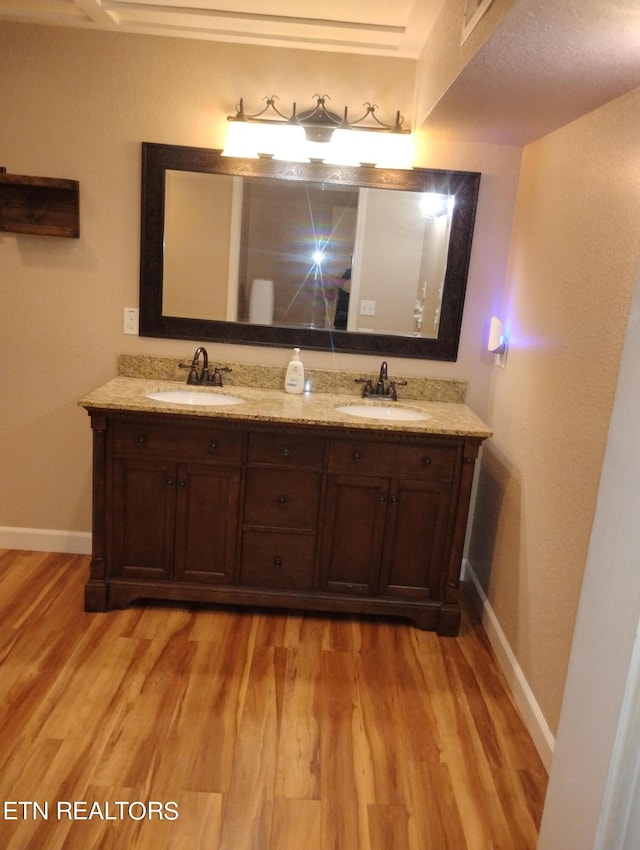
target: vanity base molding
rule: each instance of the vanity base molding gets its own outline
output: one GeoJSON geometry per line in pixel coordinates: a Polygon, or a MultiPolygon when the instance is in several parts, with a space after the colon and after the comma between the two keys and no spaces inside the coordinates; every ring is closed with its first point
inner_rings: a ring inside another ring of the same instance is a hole
{"type": "Polygon", "coordinates": [[[401,618],[409,619],[419,628],[450,636],[459,633],[458,585],[474,467],[482,437],[310,425],[89,408],[94,439],[93,548],[90,577],[85,588],[85,610],[95,612],[121,608],[146,599],[401,618]]]}
{"type": "Polygon", "coordinates": [[[422,630],[434,631],[443,636],[454,636],[458,634],[460,623],[460,608],[456,605],[448,605],[438,602],[412,603],[398,600],[373,598],[365,599],[355,596],[339,596],[317,592],[308,594],[229,587],[204,587],[200,585],[169,582],[152,584],[113,579],[94,585],[88,582],[85,591],[85,610],[89,612],[103,612],[125,608],[135,602],[150,601],[167,601],[218,605],[226,607],[250,607],[303,612],[307,611],[370,616],[382,616],[406,619],[422,630]]]}

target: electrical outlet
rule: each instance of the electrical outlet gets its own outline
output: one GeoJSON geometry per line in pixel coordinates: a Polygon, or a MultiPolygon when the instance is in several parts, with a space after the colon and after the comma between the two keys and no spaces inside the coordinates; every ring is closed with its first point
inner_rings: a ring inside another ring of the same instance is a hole
{"type": "Polygon", "coordinates": [[[360,315],[367,316],[375,316],[376,312],[376,302],[372,300],[361,300],[360,305],[360,315]]]}
{"type": "Polygon", "coordinates": [[[137,335],[139,334],[139,310],[136,308],[128,308],[124,307],[124,325],[123,330],[124,334],[137,335]]]}

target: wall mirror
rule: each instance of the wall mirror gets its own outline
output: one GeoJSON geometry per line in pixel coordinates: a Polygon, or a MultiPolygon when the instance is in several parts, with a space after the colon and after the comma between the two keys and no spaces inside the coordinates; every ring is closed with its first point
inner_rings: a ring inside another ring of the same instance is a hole
{"type": "Polygon", "coordinates": [[[312,349],[441,360],[456,360],[480,178],[478,173],[424,169],[398,170],[225,157],[217,150],[142,143],[140,334],[146,336],[312,349]]]}

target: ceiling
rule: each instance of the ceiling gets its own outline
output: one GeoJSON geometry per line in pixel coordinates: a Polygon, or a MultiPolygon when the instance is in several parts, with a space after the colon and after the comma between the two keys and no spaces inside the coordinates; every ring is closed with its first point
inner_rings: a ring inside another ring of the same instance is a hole
{"type": "MultiPolygon", "coordinates": [[[[498,25],[455,78],[427,116],[416,116],[423,129],[434,135],[479,142],[524,145],[640,85],[640,0],[513,0],[498,25]]],[[[444,5],[463,0],[169,0],[0,0],[0,20],[7,20],[229,42],[417,59],[444,5]]]]}
{"type": "Polygon", "coordinates": [[[432,110],[423,126],[432,135],[499,144],[524,145],[640,86],[640,0],[514,0],[510,9],[432,110]]]}
{"type": "Polygon", "coordinates": [[[130,0],[0,0],[0,18],[116,31],[175,36],[296,48],[417,58],[426,39],[446,0],[266,0],[144,0],[137,2],[130,0]]]}

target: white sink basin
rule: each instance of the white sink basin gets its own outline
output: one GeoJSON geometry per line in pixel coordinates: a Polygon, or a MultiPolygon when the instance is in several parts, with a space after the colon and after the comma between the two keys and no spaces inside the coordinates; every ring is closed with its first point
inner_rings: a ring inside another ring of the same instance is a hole
{"type": "Polygon", "coordinates": [[[339,412],[362,418],[391,421],[423,421],[431,418],[431,414],[415,409],[385,405],[347,404],[334,408],[339,412]]]}
{"type": "Polygon", "coordinates": [[[202,391],[186,390],[174,390],[150,392],[146,393],[147,398],[157,401],[173,404],[198,406],[221,407],[233,405],[243,402],[244,399],[231,395],[204,390],[202,391]]]}

